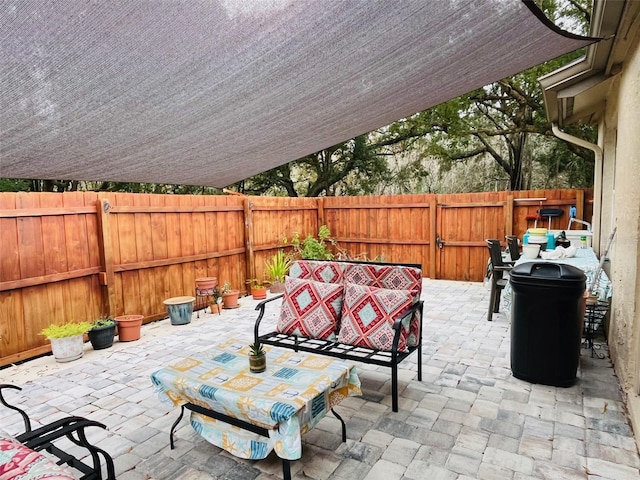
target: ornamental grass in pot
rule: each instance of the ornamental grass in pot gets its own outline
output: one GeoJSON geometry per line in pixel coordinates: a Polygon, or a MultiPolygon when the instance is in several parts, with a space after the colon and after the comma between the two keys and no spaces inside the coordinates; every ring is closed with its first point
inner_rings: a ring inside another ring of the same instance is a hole
{"type": "Polygon", "coordinates": [[[283,249],[279,249],[277,253],[265,261],[265,273],[271,280],[271,286],[270,291],[275,294],[284,292],[284,285],[285,277],[288,273],[294,259],[289,253],[285,253],[283,249]]]}
{"type": "Polygon", "coordinates": [[[52,352],[56,361],[62,363],[69,362],[81,358],[84,352],[84,340],[83,335],[92,328],[92,324],[88,322],[70,322],[60,325],[50,325],[42,329],[40,334],[50,340],[52,352]]]}

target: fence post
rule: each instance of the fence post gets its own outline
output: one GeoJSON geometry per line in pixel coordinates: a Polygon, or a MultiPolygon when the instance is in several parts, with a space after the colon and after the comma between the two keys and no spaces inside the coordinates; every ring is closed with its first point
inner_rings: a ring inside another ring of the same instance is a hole
{"type": "Polygon", "coordinates": [[[585,193],[583,189],[577,189],[576,192],[576,198],[575,202],[576,208],[576,218],[581,220],[590,221],[590,220],[584,218],[585,207],[584,202],[585,197],[585,193]]]}
{"type": "Polygon", "coordinates": [[[245,252],[247,269],[246,274],[246,278],[257,278],[255,268],[255,257],[253,247],[254,240],[252,216],[252,204],[249,197],[243,197],[243,208],[245,231],[245,252]]]}
{"type": "Polygon", "coordinates": [[[429,277],[433,279],[437,279],[436,261],[437,247],[436,243],[437,227],[437,197],[434,193],[430,195],[429,206],[430,217],[429,228],[430,229],[429,236],[429,256],[430,260],[429,277]]]}
{"type": "Polygon", "coordinates": [[[317,216],[318,228],[323,225],[326,225],[325,219],[324,208],[324,198],[321,197],[316,199],[317,205],[317,216]]]}
{"type": "Polygon", "coordinates": [[[111,206],[107,199],[98,199],[97,203],[98,235],[101,263],[105,271],[99,274],[100,283],[103,287],[103,305],[106,305],[107,311],[105,315],[109,317],[115,316],[116,302],[115,277],[113,255],[113,247],[111,235],[109,212],[111,206]]]}

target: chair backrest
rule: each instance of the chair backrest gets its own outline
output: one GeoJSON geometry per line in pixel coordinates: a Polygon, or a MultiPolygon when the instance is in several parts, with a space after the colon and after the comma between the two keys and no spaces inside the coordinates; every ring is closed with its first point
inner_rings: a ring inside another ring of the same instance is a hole
{"type": "MultiPolygon", "coordinates": [[[[486,241],[490,254],[490,258],[492,269],[493,271],[493,267],[504,267],[505,265],[503,261],[501,249],[499,240],[495,239],[487,239],[486,241]]],[[[502,271],[498,272],[493,272],[498,278],[502,278],[502,271]]]]}
{"type": "Polygon", "coordinates": [[[510,256],[512,261],[516,261],[520,258],[520,254],[517,236],[511,235],[506,235],[506,238],[509,250],[510,256]]]}

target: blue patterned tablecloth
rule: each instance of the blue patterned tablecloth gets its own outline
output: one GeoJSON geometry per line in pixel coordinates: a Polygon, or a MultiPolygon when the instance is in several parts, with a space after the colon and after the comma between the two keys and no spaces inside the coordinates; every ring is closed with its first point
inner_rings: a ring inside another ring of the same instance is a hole
{"type": "Polygon", "coordinates": [[[331,408],[348,396],[361,394],[359,377],[354,366],[337,359],[264,345],[267,356],[267,371],[256,375],[249,371],[249,346],[235,340],[229,340],[205,352],[191,356],[153,373],[151,379],[161,400],[179,406],[189,402],[267,429],[270,433],[268,438],[191,411],[191,423],[194,429],[210,442],[241,458],[263,459],[274,449],[279,457],[289,460],[298,460],[302,454],[301,435],[315,426],[331,408]]]}

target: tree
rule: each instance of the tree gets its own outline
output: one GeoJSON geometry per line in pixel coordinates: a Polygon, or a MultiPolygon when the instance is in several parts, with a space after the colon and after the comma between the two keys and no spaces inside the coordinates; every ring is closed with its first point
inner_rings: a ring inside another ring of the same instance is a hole
{"type": "Polygon", "coordinates": [[[262,194],[315,197],[320,196],[353,195],[373,193],[376,187],[389,172],[386,161],[376,150],[376,144],[371,141],[371,134],[365,134],[304,157],[285,165],[270,170],[238,183],[231,187],[245,194],[258,195],[262,194]]]}

